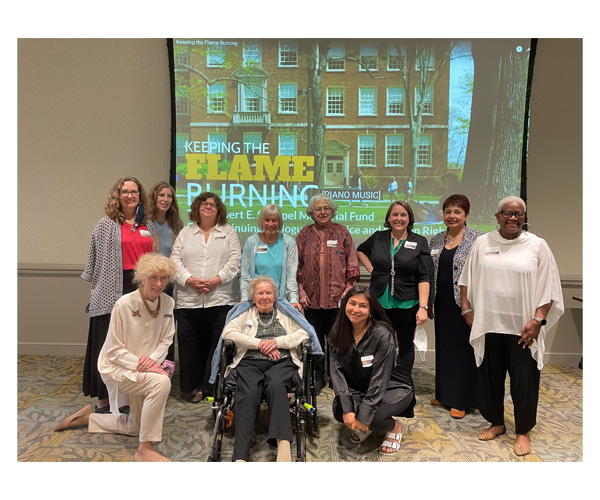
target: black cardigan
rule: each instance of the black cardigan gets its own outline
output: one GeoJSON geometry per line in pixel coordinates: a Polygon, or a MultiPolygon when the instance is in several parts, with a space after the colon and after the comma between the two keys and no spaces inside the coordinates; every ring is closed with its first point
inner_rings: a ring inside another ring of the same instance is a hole
{"type": "MultiPolygon", "coordinates": [[[[419,298],[418,285],[424,282],[430,283],[432,264],[432,259],[426,238],[409,230],[406,241],[394,256],[394,286],[393,295],[399,300],[411,300],[419,298]],[[416,248],[407,248],[407,243],[411,246],[416,243],[416,248]]],[[[377,297],[381,296],[384,292],[387,285],[392,283],[390,246],[391,238],[391,229],[376,232],[364,242],[358,246],[357,251],[365,254],[373,266],[370,283],[370,288],[377,297]]]]}

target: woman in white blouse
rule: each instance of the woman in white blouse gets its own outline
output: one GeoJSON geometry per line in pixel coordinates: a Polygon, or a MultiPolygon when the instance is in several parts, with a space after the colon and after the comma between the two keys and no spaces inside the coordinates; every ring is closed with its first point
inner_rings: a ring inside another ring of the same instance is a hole
{"type": "Polygon", "coordinates": [[[530,431],[535,426],[546,331],[556,323],[564,311],[559,272],[553,256],[545,240],[522,230],[526,213],[525,201],[512,195],[500,201],[496,215],[499,229],[481,236],[473,244],[459,281],[462,313],[471,329],[470,342],[473,347],[478,368],[478,403],[481,414],[491,425],[479,434],[479,440],[491,440],[506,432],[504,416],[504,395],[506,372],[510,378],[510,390],[514,408],[516,441],[514,445],[515,455],[522,456],[531,453],[530,431]]]}
{"type": "Polygon", "coordinates": [[[219,340],[228,311],[239,301],[239,284],[237,276],[240,269],[241,253],[239,240],[233,228],[227,224],[227,210],[219,196],[208,191],[199,195],[192,204],[189,217],[193,224],[183,228],[176,240],[170,257],[176,265],[175,288],[178,325],[177,332],[180,373],[180,388],[182,393],[190,395],[194,403],[201,401],[203,397],[212,393],[212,387],[209,383],[210,373],[210,360],[219,340]]]}
{"type": "Polygon", "coordinates": [[[93,413],[91,405],[87,405],[64,419],[55,427],[54,431],[85,425],[89,426],[88,431],[94,433],[116,433],[139,437],[139,446],[135,454],[135,462],[170,462],[154,449],[153,442],[161,441],[164,411],[171,386],[170,378],[160,365],[165,359],[174,334],[173,299],[162,292],[166,285],[174,278],[175,267],[172,261],[160,254],[148,253],[141,256],[135,268],[133,281],[141,288],[120,298],[112,310],[107,338],[99,355],[98,369],[106,385],[114,414],[93,413]],[[129,395],[130,413],[118,413],[116,403],[119,392],[129,395]]]}

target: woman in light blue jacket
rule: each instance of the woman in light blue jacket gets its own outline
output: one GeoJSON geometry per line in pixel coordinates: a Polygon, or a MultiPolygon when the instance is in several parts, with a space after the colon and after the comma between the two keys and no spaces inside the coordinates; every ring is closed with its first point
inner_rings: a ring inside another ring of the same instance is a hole
{"type": "Polygon", "coordinates": [[[283,228],[283,220],[280,208],[273,204],[269,204],[262,209],[259,215],[257,224],[261,231],[249,237],[244,246],[242,254],[241,271],[241,301],[248,300],[248,289],[250,280],[259,275],[267,275],[272,277],[278,286],[279,290],[279,297],[287,300],[298,309],[301,309],[296,278],[298,263],[298,254],[296,242],[292,237],[281,232],[283,228]]]}

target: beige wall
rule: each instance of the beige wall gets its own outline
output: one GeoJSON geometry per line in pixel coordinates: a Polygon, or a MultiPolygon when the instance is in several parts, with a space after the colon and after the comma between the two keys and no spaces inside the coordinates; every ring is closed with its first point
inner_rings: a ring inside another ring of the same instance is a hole
{"type": "MultiPolygon", "coordinates": [[[[84,354],[88,321],[84,310],[89,298],[89,284],[78,278],[86,259],[91,231],[100,217],[107,191],[118,178],[125,175],[135,175],[147,187],[159,180],[168,180],[170,152],[170,88],[167,48],[165,39],[21,39],[18,43],[18,215],[18,353],[84,354]],[[39,221],[34,230],[25,221],[39,221]]],[[[582,39],[539,39],[532,90],[528,179],[528,213],[532,231],[547,240],[555,255],[562,276],[565,301],[572,306],[580,306],[571,297],[582,293],[582,39]],[[557,199],[562,209],[556,211],[557,199]]],[[[576,364],[581,356],[581,309],[569,309],[555,330],[548,333],[547,362],[576,364]]],[[[429,350],[433,349],[432,321],[428,323],[429,350]]]]}

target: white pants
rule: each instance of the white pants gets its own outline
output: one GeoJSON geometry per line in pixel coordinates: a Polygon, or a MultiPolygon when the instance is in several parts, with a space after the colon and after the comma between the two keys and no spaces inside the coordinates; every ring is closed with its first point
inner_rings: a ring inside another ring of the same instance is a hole
{"type": "Polygon", "coordinates": [[[165,406],[170,392],[171,382],[169,376],[153,373],[141,373],[138,381],[133,381],[125,377],[118,384],[118,392],[129,395],[130,405],[130,414],[103,414],[91,413],[88,431],[94,433],[115,433],[133,436],[139,435],[140,442],[162,441],[162,429],[165,406]]]}

